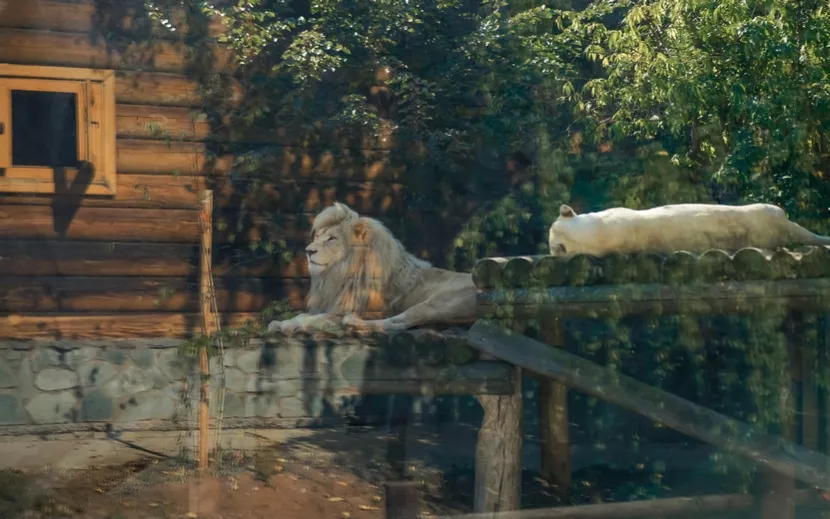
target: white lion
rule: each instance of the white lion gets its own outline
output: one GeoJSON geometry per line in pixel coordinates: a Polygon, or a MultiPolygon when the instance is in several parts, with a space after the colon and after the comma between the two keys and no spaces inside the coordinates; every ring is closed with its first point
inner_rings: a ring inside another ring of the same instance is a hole
{"type": "Polygon", "coordinates": [[[471,275],[435,268],[428,263],[411,255],[383,224],[374,219],[360,216],[344,204],[336,203],[315,216],[312,227],[312,241],[306,248],[311,285],[306,312],[286,321],[272,321],[267,329],[290,335],[297,331],[336,330],[342,325],[366,331],[394,332],[430,323],[467,324],[475,321],[476,291],[471,275]],[[379,318],[365,321],[370,316],[379,318]]]}
{"type": "Polygon", "coordinates": [[[552,256],[570,257],[580,253],[599,257],[612,253],[654,252],[667,254],[676,251],[701,253],[713,248],[733,251],[746,247],[773,249],[793,245],[830,245],[830,237],[818,235],[789,220],[782,209],[773,205],[760,203],[741,206],[706,204],[685,204],[667,205],[644,210],[634,210],[620,207],[579,215],[568,205],[561,205],[559,216],[549,229],[549,245],[552,256]]]}

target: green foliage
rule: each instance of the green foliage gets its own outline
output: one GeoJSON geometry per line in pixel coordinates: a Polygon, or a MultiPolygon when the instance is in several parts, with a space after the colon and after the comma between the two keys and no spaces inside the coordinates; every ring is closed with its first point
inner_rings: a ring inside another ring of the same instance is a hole
{"type": "MultiPolygon", "coordinates": [[[[518,7],[502,1],[487,1],[477,5],[459,0],[305,1],[264,0],[214,3],[197,0],[146,0],[158,19],[173,6],[182,5],[209,15],[222,15],[228,30],[222,40],[235,51],[247,100],[228,114],[234,131],[260,132],[280,131],[299,143],[332,147],[364,147],[366,140],[377,143],[382,121],[389,122],[398,146],[392,153],[407,173],[403,181],[411,190],[409,211],[454,210],[460,205],[451,200],[463,196],[485,227],[494,229],[484,237],[497,244],[501,235],[507,239],[497,250],[511,249],[509,235],[526,234],[526,226],[486,213],[510,202],[501,198],[529,197],[514,188],[533,183],[537,198],[524,212],[558,203],[568,186],[557,186],[555,192],[539,185],[538,179],[560,173],[541,169],[549,154],[560,156],[558,141],[568,138],[568,125],[572,119],[568,101],[576,94],[572,80],[579,62],[578,40],[561,39],[552,30],[555,10],[529,1],[518,7]],[[506,174],[507,161],[514,156],[531,165],[530,170],[506,174]]],[[[234,179],[246,193],[252,181],[269,182],[282,173],[278,165],[283,149],[260,147],[238,156],[234,179]]],[[[542,244],[546,220],[532,221],[533,241],[519,240],[534,249],[542,244]]],[[[391,222],[398,234],[406,234],[406,219],[391,222]]],[[[472,214],[456,212],[459,230],[472,214]]],[[[452,250],[453,239],[444,244],[452,250]]]]}
{"type": "Polygon", "coordinates": [[[681,0],[676,1],[649,1],[597,2],[583,12],[562,15],[569,31],[583,39],[586,56],[602,66],[602,74],[586,83],[583,103],[598,135],[627,136],[642,141],[659,141],[666,147],[675,163],[693,171],[699,182],[709,185],[717,201],[733,203],[764,201],[777,203],[796,216],[814,218],[826,214],[828,198],[827,176],[830,159],[828,131],[830,123],[830,13],[825,2],[776,0],[754,1],[681,0]],[[618,23],[608,23],[610,11],[617,11],[618,23]]]}
{"type": "MultiPolygon", "coordinates": [[[[391,226],[403,240],[449,228],[443,244],[447,264],[467,270],[481,256],[546,253],[547,229],[563,201],[584,212],[619,205],[635,208],[682,202],[773,202],[814,231],[830,233],[827,210],[830,200],[830,10],[822,0],[588,0],[550,6],[533,0],[468,2],[460,0],[243,0],[212,3],[202,0],[145,0],[152,17],[171,27],[164,13],[177,4],[204,15],[221,14],[229,30],[224,40],[236,53],[246,100],[226,115],[234,132],[276,132],[309,149],[340,148],[343,156],[376,152],[382,128],[392,128],[396,147],[389,152],[389,163],[402,167],[409,196],[391,226]]],[[[614,340],[580,336],[583,353],[648,382],[692,398],[761,427],[775,429],[789,409],[780,401],[788,364],[778,316],[704,323],[682,316],[667,323],[601,323],[614,340]],[[705,377],[707,347],[717,348],[719,370],[714,381],[705,377]],[[725,328],[718,341],[704,340],[702,329],[725,328]]],[[[232,177],[247,210],[265,203],[262,187],[284,174],[285,148],[262,146],[238,154],[232,177]]],[[[280,207],[263,207],[270,229],[245,246],[279,257],[292,245],[276,240],[283,223],[280,207]]],[[[588,399],[585,423],[596,442],[606,441],[601,431],[612,431],[613,413],[588,399]]],[[[244,217],[217,221],[245,241],[244,217]]],[[[225,332],[228,343],[245,339],[247,332],[225,332]]],[[[723,469],[735,461],[728,456],[715,460],[723,469]]],[[[621,489],[624,495],[640,495],[643,489],[621,489]]]]}

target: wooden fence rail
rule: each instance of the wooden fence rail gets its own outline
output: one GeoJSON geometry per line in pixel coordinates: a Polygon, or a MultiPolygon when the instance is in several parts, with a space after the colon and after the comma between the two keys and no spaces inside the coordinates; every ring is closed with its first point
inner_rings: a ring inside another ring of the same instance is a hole
{"type": "Polygon", "coordinates": [[[479,320],[472,328],[468,337],[469,344],[480,351],[534,373],[561,381],[568,386],[635,412],[687,435],[718,447],[738,453],[766,467],[827,491],[830,487],[830,457],[760,431],[746,424],[654,387],[645,384],[607,368],[484,320],[479,320]]]}
{"type": "MultiPolygon", "coordinates": [[[[440,519],[622,519],[635,518],[642,519],[697,514],[705,514],[743,511],[762,506],[761,501],[749,494],[724,494],[688,497],[656,499],[628,502],[532,509],[494,513],[476,513],[441,517],[440,519]]],[[[792,496],[794,503],[802,505],[821,502],[819,495],[815,490],[803,489],[795,492],[792,496]]]]}

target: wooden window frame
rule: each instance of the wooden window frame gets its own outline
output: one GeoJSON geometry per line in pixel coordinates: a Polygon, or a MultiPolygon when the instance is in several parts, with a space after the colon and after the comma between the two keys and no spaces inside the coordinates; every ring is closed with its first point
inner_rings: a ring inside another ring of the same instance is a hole
{"type": "Polygon", "coordinates": [[[0,193],[54,194],[69,190],[79,173],[79,168],[64,168],[66,185],[56,189],[54,167],[12,166],[11,90],[24,90],[75,93],[78,101],[77,111],[78,135],[78,161],[89,163],[93,172],[92,179],[81,194],[93,196],[116,196],[116,132],[115,73],[111,70],[4,64],[0,63],[0,121],[5,127],[0,139],[0,193]]]}

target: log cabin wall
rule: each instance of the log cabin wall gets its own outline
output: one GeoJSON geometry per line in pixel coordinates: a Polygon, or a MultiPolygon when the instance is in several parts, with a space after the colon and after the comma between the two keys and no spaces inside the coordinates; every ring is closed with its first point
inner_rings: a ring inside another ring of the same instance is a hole
{"type": "MultiPolygon", "coordinates": [[[[197,199],[199,189],[215,189],[214,272],[217,300],[224,327],[248,318],[276,299],[286,299],[294,309],[302,306],[307,284],[304,264],[297,259],[278,262],[269,257],[240,261],[232,237],[239,229],[222,227],[239,218],[241,199],[224,181],[233,162],[233,155],[213,156],[207,143],[212,129],[201,112],[200,81],[188,71],[195,53],[181,41],[166,40],[160,30],[151,41],[139,37],[133,42],[109,39],[107,20],[122,28],[131,26],[131,12],[112,2],[36,0],[7,0],[0,14],[0,68],[19,65],[104,70],[114,71],[115,196],[92,196],[69,189],[65,194],[0,191],[0,339],[84,339],[181,337],[199,329],[198,278],[199,229],[197,199]]],[[[344,154],[323,148],[313,152],[287,143],[283,148],[281,170],[285,182],[265,191],[268,201],[290,216],[275,237],[286,241],[288,249],[299,248],[312,214],[336,199],[352,204],[356,210],[371,214],[400,202],[401,188],[385,151],[358,150],[344,154]],[[376,182],[383,176],[383,188],[376,182]]],[[[214,65],[226,81],[225,102],[239,102],[240,88],[233,80],[229,52],[217,43],[211,47],[214,65]]],[[[212,36],[221,34],[222,25],[217,23],[206,28],[212,36]]],[[[261,232],[253,225],[246,226],[245,233],[261,232]]],[[[273,136],[270,146],[285,136],[273,136]]]]}

